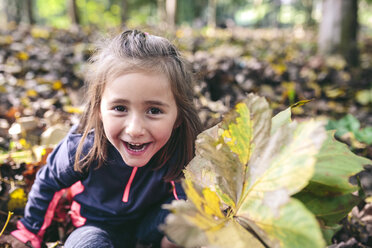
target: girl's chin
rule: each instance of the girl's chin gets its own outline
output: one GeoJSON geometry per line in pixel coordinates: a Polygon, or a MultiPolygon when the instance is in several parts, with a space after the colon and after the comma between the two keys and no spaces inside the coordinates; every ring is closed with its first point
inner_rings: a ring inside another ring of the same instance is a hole
{"type": "Polygon", "coordinates": [[[145,159],[133,158],[129,158],[131,157],[125,154],[121,154],[122,159],[124,160],[125,164],[131,167],[143,167],[149,163],[150,159],[145,159]]]}
{"type": "Polygon", "coordinates": [[[130,167],[144,167],[147,163],[144,164],[140,163],[133,163],[125,162],[127,166],[128,165],[130,167]]]}

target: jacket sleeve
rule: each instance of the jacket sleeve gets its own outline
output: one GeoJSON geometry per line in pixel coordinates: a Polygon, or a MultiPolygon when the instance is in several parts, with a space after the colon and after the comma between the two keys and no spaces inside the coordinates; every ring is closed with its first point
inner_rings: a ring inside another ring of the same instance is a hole
{"type": "Polygon", "coordinates": [[[29,240],[34,247],[38,247],[37,242],[42,240],[45,230],[50,224],[53,217],[55,208],[60,198],[63,194],[63,190],[79,180],[82,179],[82,174],[74,171],[73,167],[76,144],[69,135],[57,146],[49,156],[47,160],[47,164],[42,167],[37,173],[35,181],[29,193],[27,203],[25,209],[24,216],[17,225],[18,230],[15,231],[11,234],[25,243],[29,240]]]}

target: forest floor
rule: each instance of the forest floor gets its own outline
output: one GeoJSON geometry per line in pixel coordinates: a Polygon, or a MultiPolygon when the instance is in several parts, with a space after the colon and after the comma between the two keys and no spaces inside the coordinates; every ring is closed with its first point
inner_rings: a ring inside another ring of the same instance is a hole
{"type": "MultiPolygon", "coordinates": [[[[291,30],[245,30],[241,29],[223,30],[202,30],[198,32],[185,28],[177,31],[175,40],[192,65],[197,80],[194,86],[195,102],[205,127],[210,127],[218,123],[224,114],[248,93],[252,92],[265,96],[275,113],[285,109],[298,101],[307,99],[312,101],[302,106],[293,109],[293,118],[300,121],[306,118],[321,118],[328,121],[328,128],[337,130],[336,137],[347,145],[356,154],[372,159],[372,38],[363,38],[360,45],[360,67],[352,68],[339,56],[322,57],[316,53],[316,35],[301,29],[291,30]]],[[[8,209],[12,208],[15,213],[6,232],[15,227],[15,222],[22,214],[28,191],[32,184],[36,171],[43,165],[42,152],[44,147],[51,147],[62,138],[71,125],[77,122],[82,109],[84,90],[83,72],[86,62],[92,51],[93,41],[97,39],[97,32],[87,29],[75,31],[61,30],[39,27],[27,28],[15,27],[0,33],[0,148],[3,154],[0,154],[0,198],[0,228],[4,224],[8,209]],[[10,151],[13,159],[7,158],[10,151]]],[[[372,247],[372,166],[367,167],[358,175],[367,198],[355,208],[340,224],[340,230],[334,237],[332,247],[372,247]]],[[[62,217],[56,220],[54,228],[48,233],[50,241],[63,240],[69,228],[62,217]]]]}

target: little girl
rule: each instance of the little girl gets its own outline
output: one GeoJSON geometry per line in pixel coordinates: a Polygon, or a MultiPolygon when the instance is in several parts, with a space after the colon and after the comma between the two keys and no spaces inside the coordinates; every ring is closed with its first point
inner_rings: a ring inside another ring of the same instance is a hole
{"type": "Polygon", "coordinates": [[[184,168],[194,155],[194,142],[198,133],[202,132],[202,126],[193,103],[192,76],[185,62],[175,47],[166,39],[131,29],[122,33],[100,46],[92,58],[87,75],[88,91],[88,103],[79,125],[73,127],[67,136],[54,150],[49,156],[47,164],[41,168],[29,194],[24,216],[18,223],[17,230],[12,232],[13,237],[36,248],[40,246],[46,228],[50,225],[56,205],[65,188],[69,188],[74,196],[70,214],[73,223],[77,228],[70,234],[65,243],[65,248],[74,247],[135,247],[137,243],[159,247],[169,247],[173,245],[157,227],[163,222],[168,212],[161,208],[162,204],[168,203],[175,199],[186,198],[179,183],[184,168]]]}

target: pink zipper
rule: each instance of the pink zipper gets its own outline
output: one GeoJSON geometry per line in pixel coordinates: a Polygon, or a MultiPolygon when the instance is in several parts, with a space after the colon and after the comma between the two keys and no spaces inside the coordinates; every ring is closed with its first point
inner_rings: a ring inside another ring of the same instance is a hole
{"type": "Polygon", "coordinates": [[[127,203],[129,198],[129,196],[131,185],[132,183],[138,168],[139,167],[133,167],[133,171],[132,169],[131,175],[127,184],[125,188],[124,194],[122,200],[123,202],[127,203]]]}
{"type": "Polygon", "coordinates": [[[179,200],[176,189],[175,182],[173,181],[171,181],[172,186],[173,190],[173,194],[176,200],[179,200]]]}

